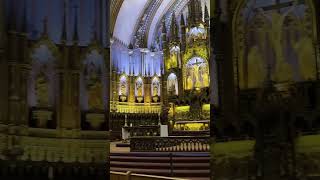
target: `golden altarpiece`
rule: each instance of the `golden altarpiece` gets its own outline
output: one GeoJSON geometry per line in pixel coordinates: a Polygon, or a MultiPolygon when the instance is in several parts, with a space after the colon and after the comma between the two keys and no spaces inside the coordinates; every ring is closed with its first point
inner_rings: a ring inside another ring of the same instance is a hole
{"type": "Polygon", "coordinates": [[[142,22],[137,28],[137,32],[132,39],[128,47],[117,38],[113,36],[111,51],[112,66],[111,85],[111,119],[110,126],[113,134],[119,137],[121,128],[134,129],[140,128],[139,132],[132,131],[132,136],[142,135],[141,136],[159,135],[159,125],[164,124],[169,126],[169,134],[181,135],[186,133],[195,134],[209,134],[210,107],[209,102],[209,86],[210,82],[209,67],[210,50],[209,43],[209,23],[210,19],[207,5],[199,0],[195,0],[189,2],[179,14],[173,11],[163,18],[157,26],[156,37],[149,48],[143,48],[146,41],[141,33],[144,27],[142,22]]]}

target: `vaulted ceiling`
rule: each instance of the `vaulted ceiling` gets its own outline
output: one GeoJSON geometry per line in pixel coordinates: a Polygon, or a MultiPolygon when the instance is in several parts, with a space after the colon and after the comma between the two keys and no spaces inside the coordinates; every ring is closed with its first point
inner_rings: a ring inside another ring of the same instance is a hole
{"type": "MultiPolygon", "coordinates": [[[[149,48],[152,44],[155,38],[159,25],[163,19],[169,19],[175,11],[176,16],[180,15],[190,0],[111,0],[111,32],[113,37],[127,46],[131,43],[134,36],[139,36],[143,38],[142,46],[149,48]]],[[[206,3],[210,12],[210,0],[203,0],[203,9],[206,3]]]]}

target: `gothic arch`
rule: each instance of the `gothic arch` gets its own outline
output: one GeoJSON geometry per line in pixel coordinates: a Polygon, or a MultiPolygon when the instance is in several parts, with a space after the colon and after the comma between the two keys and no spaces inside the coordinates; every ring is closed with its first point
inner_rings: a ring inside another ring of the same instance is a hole
{"type": "Polygon", "coordinates": [[[50,52],[51,50],[53,57],[54,55],[55,63],[55,64],[57,67],[59,60],[62,60],[62,56],[58,48],[50,39],[46,38],[43,38],[39,40],[39,41],[32,45],[29,51],[28,58],[30,58],[31,61],[28,62],[31,62],[32,60],[32,56],[35,50],[41,47],[41,46],[45,46],[47,47],[50,52]]]}
{"type": "Polygon", "coordinates": [[[89,55],[93,53],[94,51],[98,52],[96,53],[100,55],[103,57],[103,65],[106,66],[106,61],[109,61],[105,59],[106,55],[106,53],[107,53],[105,49],[104,49],[98,44],[94,42],[92,43],[87,47],[86,48],[84,52],[82,54],[81,52],[80,59],[80,69],[83,69],[84,68],[83,63],[86,59],[88,56],[89,55]]]}

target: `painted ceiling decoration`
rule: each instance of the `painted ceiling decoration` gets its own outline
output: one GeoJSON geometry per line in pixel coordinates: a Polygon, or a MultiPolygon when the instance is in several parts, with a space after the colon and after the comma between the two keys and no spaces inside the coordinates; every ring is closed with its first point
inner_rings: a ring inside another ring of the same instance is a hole
{"type": "MultiPolygon", "coordinates": [[[[191,0],[140,0],[136,1],[128,0],[120,0],[118,1],[113,1],[111,4],[112,17],[111,20],[111,32],[113,39],[128,47],[141,48],[146,48],[153,49],[157,40],[159,31],[161,32],[162,25],[164,20],[168,31],[170,28],[171,20],[174,13],[179,24],[181,18],[181,14],[184,14],[184,18],[186,18],[187,5],[191,0]]],[[[201,0],[203,12],[206,5],[210,14],[210,0],[201,0]]]]}

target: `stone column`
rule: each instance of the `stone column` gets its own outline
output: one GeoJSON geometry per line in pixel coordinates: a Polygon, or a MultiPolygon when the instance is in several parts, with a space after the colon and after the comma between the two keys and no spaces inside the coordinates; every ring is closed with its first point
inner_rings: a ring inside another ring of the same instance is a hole
{"type": "Polygon", "coordinates": [[[28,126],[29,117],[29,113],[28,96],[28,80],[30,76],[30,70],[31,68],[29,64],[21,64],[20,67],[21,74],[20,89],[21,105],[21,109],[20,122],[19,124],[23,126],[28,126]]]}
{"type": "MultiPolygon", "coordinates": [[[[20,108],[19,87],[19,70],[17,62],[18,62],[18,55],[19,53],[17,52],[18,48],[17,40],[18,42],[17,33],[15,30],[15,26],[13,25],[12,24],[11,30],[9,32],[9,37],[8,41],[9,47],[9,55],[8,53],[9,61],[8,67],[9,73],[8,75],[9,79],[9,95],[8,93],[9,102],[8,106],[9,110],[9,116],[8,120],[9,120],[8,124],[15,125],[17,124],[20,118],[20,111],[19,106],[20,108]]],[[[16,23],[14,22],[11,23],[14,24],[16,23]]]]}
{"type": "Polygon", "coordinates": [[[4,11],[5,9],[4,4],[4,0],[0,0],[0,40],[1,38],[0,45],[0,80],[1,84],[0,93],[0,125],[2,124],[6,124],[8,115],[8,65],[8,60],[6,56],[6,52],[7,40],[6,42],[7,37],[6,36],[7,34],[5,26],[5,15],[4,11]]]}
{"type": "Polygon", "coordinates": [[[106,74],[105,73],[106,81],[106,97],[105,101],[106,103],[105,107],[106,129],[108,132],[110,128],[109,126],[110,121],[111,123],[109,116],[110,118],[110,91],[111,89],[110,84],[111,77],[110,79],[111,74],[110,67],[111,67],[110,52],[110,47],[107,47],[106,50],[105,60],[105,64],[106,74]]]}
{"type": "Polygon", "coordinates": [[[129,90],[129,101],[130,103],[134,103],[135,101],[135,76],[129,76],[128,80],[129,90]]]}

